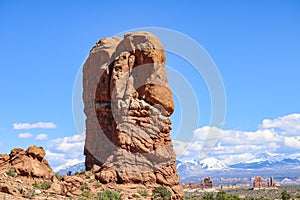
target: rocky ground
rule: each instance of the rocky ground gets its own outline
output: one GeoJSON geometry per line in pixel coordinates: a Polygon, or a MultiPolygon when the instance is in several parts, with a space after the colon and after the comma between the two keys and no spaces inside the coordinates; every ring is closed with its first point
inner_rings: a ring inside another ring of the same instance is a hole
{"type": "MultiPolygon", "coordinates": [[[[101,184],[97,177],[93,171],[84,171],[72,176],[64,175],[60,176],[54,173],[48,163],[44,158],[45,152],[42,147],[31,146],[26,150],[19,148],[13,149],[10,154],[0,154],[0,199],[52,199],[106,199],[99,196],[120,196],[118,199],[152,199],[152,193],[153,189],[159,187],[159,184],[131,184],[133,183],[121,184],[113,183],[101,184]]],[[[109,200],[113,198],[108,197],[109,200]]]]}
{"type": "Polygon", "coordinates": [[[39,178],[25,177],[17,175],[11,172],[5,172],[0,175],[0,199],[69,199],[92,199],[93,197],[96,199],[98,193],[105,191],[103,190],[117,191],[122,195],[122,199],[138,199],[139,197],[143,199],[151,199],[152,190],[150,189],[157,187],[157,185],[149,186],[137,185],[133,184],[113,185],[104,185],[99,183],[94,177],[91,172],[87,171],[81,173],[74,176],[69,176],[65,175],[61,176],[53,176],[52,180],[45,181],[39,178]],[[59,181],[57,177],[60,179],[59,181]]]}

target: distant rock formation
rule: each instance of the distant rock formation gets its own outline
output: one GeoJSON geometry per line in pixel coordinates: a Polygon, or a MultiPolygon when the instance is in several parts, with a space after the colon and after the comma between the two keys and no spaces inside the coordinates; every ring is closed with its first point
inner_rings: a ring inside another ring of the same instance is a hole
{"type": "Polygon", "coordinates": [[[212,179],[211,177],[206,177],[208,178],[203,178],[205,179],[198,184],[196,184],[192,182],[187,185],[185,184],[183,184],[183,188],[186,189],[195,189],[199,188],[200,189],[204,189],[213,188],[213,184],[212,179]]]}
{"type": "Polygon", "coordinates": [[[273,177],[269,177],[271,178],[268,178],[267,182],[267,186],[270,187],[276,187],[276,185],[273,177]]]}
{"type": "Polygon", "coordinates": [[[255,177],[255,178],[253,182],[253,189],[263,189],[265,188],[276,189],[277,185],[275,182],[273,177],[268,178],[267,181],[267,186],[266,186],[264,181],[262,177],[259,176],[255,177]]]}
{"type": "Polygon", "coordinates": [[[174,152],[170,136],[171,124],[169,117],[174,112],[174,104],[171,91],[168,85],[167,76],[164,66],[167,59],[161,43],[153,34],[146,32],[126,33],[123,39],[116,37],[100,39],[91,50],[90,54],[83,67],[83,87],[84,111],[86,115],[86,137],[84,153],[86,157],[86,170],[91,169],[100,183],[107,183],[124,184],[128,183],[141,184],[160,184],[168,187],[172,190],[174,199],[178,199],[183,195],[176,169],[174,152]]]}
{"type": "Polygon", "coordinates": [[[253,182],[253,188],[255,189],[258,188],[256,189],[265,188],[265,184],[263,179],[261,178],[263,177],[258,176],[256,177],[255,178],[253,182]]]}
{"type": "Polygon", "coordinates": [[[208,178],[204,178],[204,180],[200,183],[200,187],[203,188],[212,188],[213,187],[212,178],[210,177],[206,177],[208,178]]]}

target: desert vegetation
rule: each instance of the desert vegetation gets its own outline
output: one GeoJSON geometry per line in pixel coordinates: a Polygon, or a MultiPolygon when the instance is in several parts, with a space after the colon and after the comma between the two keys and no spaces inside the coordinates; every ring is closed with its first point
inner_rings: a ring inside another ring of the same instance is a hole
{"type": "Polygon", "coordinates": [[[242,188],[238,189],[229,189],[225,191],[211,192],[206,192],[198,190],[191,192],[185,192],[185,200],[189,199],[190,200],[202,199],[203,200],[269,200],[280,199],[284,200],[293,199],[300,199],[300,186],[281,186],[283,187],[279,187],[276,189],[267,189],[255,190],[242,188]]]}

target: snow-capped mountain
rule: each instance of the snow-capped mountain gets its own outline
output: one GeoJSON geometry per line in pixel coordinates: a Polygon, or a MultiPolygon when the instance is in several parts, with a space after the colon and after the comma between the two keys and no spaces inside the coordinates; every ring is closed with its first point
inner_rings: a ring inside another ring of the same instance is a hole
{"type": "Polygon", "coordinates": [[[200,164],[202,168],[207,169],[215,170],[219,169],[223,169],[228,168],[227,165],[220,161],[214,158],[206,158],[204,159],[200,161],[199,160],[199,164],[200,164]]]}
{"type": "MultiPolygon", "coordinates": [[[[228,166],[221,161],[217,159],[209,157],[201,160],[176,160],[177,171],[179,176],[182,180],[190,178],[188,177],[211,176],[216,176],[221,177],[225,174],[231,173],[244,172],[245,169],[254,169],[252,171],[256,173],[262,170],[272,171],[272,173],[277,170],[278,171],[282,171],[282,169],[300,170],[300,159],[297,157],[290,158],[284,155],[274,155],[267,153],[259,153],[249,160],[248,161],[231,165],[228,166]],[[226,173],[223,172],[226,171],[226,173]]],[[[80,161],[82,162],[67,163],[54,169],[54,171],[60,174],[67,174],[70,170],[74,174],[75,172],[79,172],[85,169],[84,162],[80,161]]]]}
{"type": "Polygon", "coordinates": [[[254,169],[271,168],[294,168],[299,166],[300,162],[300,160],[299,160],[295,158],[294,159],[287,157],[283,155],[273,155],[266,153],[258,153],[260,154],[256,154],[254,158],[243,163],[239,163],[228,166],[232,168],[250,169],[254,169]]]}
{"type": "Polygon", "coordinates": [[[261,162],[265,161],[274,162],[283,160],[285,158],[284,155],[272,155],[268,153],[259,153],[255,155],[254,158],[251,159],[245,162],[246,163],[250,163],[261,162]]]}
{"type": "Polygon", "coordinates": [[[177,169],[181,167],[182,166],[186,165],[193,166],[197,166],[201,168],[202,169],[221,169],[228,168],[227,165],[220,161],[214,158],[206,158],[199,161],[195,160],[176,160],[177,169]]]}
{"type": "Polygon", "coordinates": [[[75,172],[80,172],[84,170],[85,170],[85,163],[81,161],[82,162],[71,163],[67,163],[58,167],[53,170],[55,172],[61,175],[63,174],[67,174],[70,170],[72,172],[72,176],[75,172]]]}
{"type": "Polygon", "coordinates": [[[185,177],[196,176],[198,175],[205,170],[220,170],[228,168],[225,164],[218,160],[214,158],[206,158],[204,159],[199,161],[195,160],[176,160],[177,170],[178,173],[180,177],[185,177]]]}

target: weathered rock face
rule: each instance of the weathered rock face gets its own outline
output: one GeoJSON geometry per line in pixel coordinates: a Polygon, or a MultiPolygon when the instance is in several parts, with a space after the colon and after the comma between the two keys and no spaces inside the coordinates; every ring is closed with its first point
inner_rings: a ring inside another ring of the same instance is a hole
{"type": "Polygon", "coordinates": [[[7,172],[7,169],[12,169],[15,171],[16,175],[37,178],[42,178],[46,180],[49,180],[53,178],[54,173],[51,168],[46,159],[44,159],[45,153],[44,148],[35,146],[31,146],[26,150],[19,148],[12,149],[10,154],[0,154],[0,172],[7,172]]]}
{"type": "Polygon", "coordinates": [[[170,136],[171,124],[169,117],[174,112],[174,105],[164,66],[166,60],[166,56],[161,43],[155,36],[147,32],[126,33],[123,39],[114,37],[101,39],[91,50],[83,69],[83,96],[85,106],[84,110],[87,117],[86,122],[86,137],[84,153],[86,157],[86,169],[91,169],[99,181],[103,183],[113,183],[162,184],[172,189],[174,198],[180,198],[183,192],[179,185],[179,179],[176,171],[175,156],[170,136]]]}

